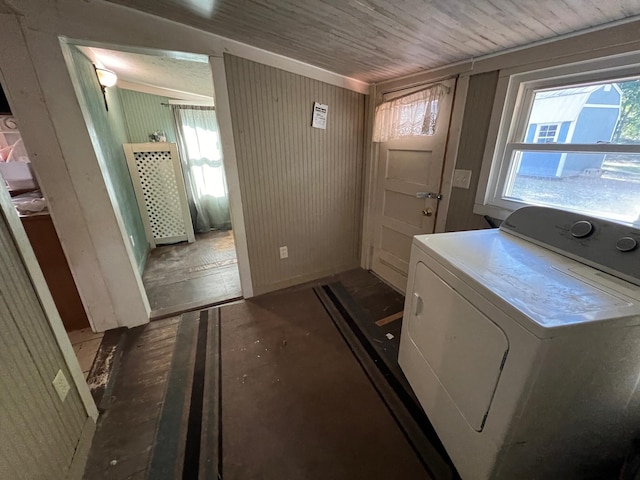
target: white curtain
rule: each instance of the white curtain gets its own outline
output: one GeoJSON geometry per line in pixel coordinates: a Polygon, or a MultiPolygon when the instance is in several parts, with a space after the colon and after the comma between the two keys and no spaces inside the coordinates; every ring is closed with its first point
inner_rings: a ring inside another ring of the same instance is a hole
{"type": "Polygon", "coordinates": [[[434,135],[437,121],[439,103],[445,94],[445,87],[438,84],[417,92],[401,96],[381,104],[376,108],[373,137],[373,142],[383,142],[394,139],[413,136],[426,135],[434,135]]]}
{"type": "Polygon", "coordinates": [[[228,194],[225,177],[218,125],[214,107],[209,107],[185,105],[171,105],[177,129],[178,142],[193,223],[196,232],[205,232],[213,229],[222,230],[227,230],[231,228],[228,194]]]}

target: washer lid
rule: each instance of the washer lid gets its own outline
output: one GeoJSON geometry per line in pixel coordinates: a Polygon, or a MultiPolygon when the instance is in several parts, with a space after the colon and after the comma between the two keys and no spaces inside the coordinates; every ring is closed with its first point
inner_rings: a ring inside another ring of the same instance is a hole
{"type": "Polygon", "coordinates": [[[542,338],[554,335],[552,330],[562,327],[617,318],[640,317],[640,300],[640,287],[618,280],[621,284],[618,292],[610,287],[616,286],[612,281],[608,284],[600,277],[587,278],[583,271],[577,274],[573,271],[577,266],[595,271],[573,260],[506,233],[494,229],[480,231],[456,232],[415,237],[414,245],[436,258],[442,263],[450,265],[454,274],[470,280],[469,284],[476,290],[485,290],[523,314],[523,318],[517,318],[523,326],[542,338]]]}

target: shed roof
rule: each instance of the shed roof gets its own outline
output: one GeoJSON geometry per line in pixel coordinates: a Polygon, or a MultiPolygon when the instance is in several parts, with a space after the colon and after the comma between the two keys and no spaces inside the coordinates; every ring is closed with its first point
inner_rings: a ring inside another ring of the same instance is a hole
{"type": "Polygon", "coordinates": [[[538,92],[536,93],[533,105],[529,119],[529,124],[561,123],[568,121],[575,121],[592,93],[605,86],[602,84],[569,88],[557,89],[538,92]]]}

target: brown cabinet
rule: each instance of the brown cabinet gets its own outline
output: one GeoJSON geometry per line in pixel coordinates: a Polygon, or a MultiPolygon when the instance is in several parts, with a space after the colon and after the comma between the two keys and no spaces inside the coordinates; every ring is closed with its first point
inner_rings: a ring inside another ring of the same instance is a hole
{"type": "Polygon", "coordinates": [[[90,325],[65,256],[51,218],[48,214],[39,215],[22,216],[21,220],[53,298],[66,330],[71,331],[89,327],[90,325]]]}

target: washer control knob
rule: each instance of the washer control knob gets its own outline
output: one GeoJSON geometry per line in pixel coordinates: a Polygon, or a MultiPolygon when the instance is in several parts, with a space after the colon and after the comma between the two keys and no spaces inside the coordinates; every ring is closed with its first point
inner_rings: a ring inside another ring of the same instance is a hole
{"type": "Polygon", "coordinates": [[[575,222],[571,227],[570,230],[571,235],[576,238],[583,238],[589,236],[593,231],[593,225],[589,221],[584,220],[575,222]]]}
{"type": "Polygon", "coordinates": [[[619,251],[624,252],[628,252],[634,250],[637,246],[637,242],[635,238],[629,237],[622,237],[616,242],[616,247],[619,251]]]}

